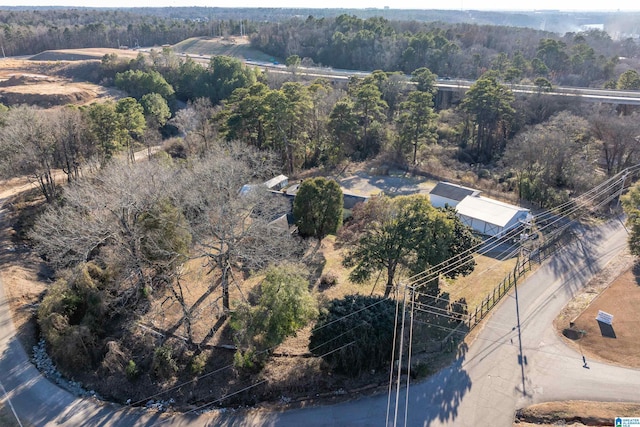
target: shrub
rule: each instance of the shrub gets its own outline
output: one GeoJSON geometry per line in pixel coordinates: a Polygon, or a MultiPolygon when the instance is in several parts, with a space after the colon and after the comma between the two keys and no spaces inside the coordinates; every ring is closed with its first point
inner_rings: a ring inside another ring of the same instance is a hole
{"type": "Polygon", "coordinates": [[[231,319],[231,325],[235,332],[235,340],[239,349],[234,360],[237,367],[252,367],[256,363],[260,364],[261,360],[268,355],[268,350],[279,344],[288,336],[295,335],[297,330],[306,325],[309,321],[317,316],[317,301],[309,289],[308,272],[299,266],[292,264],[286,264],[269,268],[258,292],[259,296],[257,305],[253,306],[246,304],[239,306],[234,312],[231,319]],[[258,359],[255,354],[261,354],[258,359]]]}
{"type": "Polygon", "coordinates": [[[129,380],[134,380],[139,374],[139,372],[138,368],[136,364],[133,360],[129,360],[125,370],[126,375],[129,380]]]}
{"type": "Polygon", "coordinates": [[[207,358],[206,360],[206,355],[205,353],[201,353],[195,356],[194,356],[192,360],[190,366],[191,373],[197,376],[203,373],[206,366],[207,358]]]}
{"type": "Polygon", "coordinates": [[[329,274],[322,275],[320,279],[320,286],[319,286],[321,290],[327,289],[331,287],[336,286],[338,283],[338,278],[335,274],[331,273],[327,273],[329,274]]]}
{"type": "Polygon", "coordinates": [[[262,366],[262,364],[258,363],[256,355],[253,350],[247,350],[245,351],[237,350],[234,355],[233,363],[235,368],[245,371],[251,371],[262,366]]]}
{"type": "Polygon", "coordinates": [[[174,358],[172,349],[168,345],[163,345],[155,350],[154,352],[152,364],[152,370],[157,377],[166,379],[172,377],[178,370],[178,366],[176,361],[174,358]]]}
{"type": "Polygon", "coordinates": [[[38,310],[38,321],[43,335],[50,347],[51,356],[61,368],[69,370],[87,369],[91,368],[100,351],[99,347],[106,307],[103,298],[103,291],[109,279],[108,275],[99,267],[92,263],[80,264],[66,279],[59,279],[49,290],[38,310]]]}
{"type": "Polygon", "coordinates": [[[311,336],[309,347],[311,353],[324,359],[333,370],[352,376],[358,376],[361,372],[383,367],[390,361],[393,344],[393,336],[395,324],[395,304],[393,300],[359,295],[354,295],[330,302],[328,307],[320,315],[316,327],[311,336]]]}

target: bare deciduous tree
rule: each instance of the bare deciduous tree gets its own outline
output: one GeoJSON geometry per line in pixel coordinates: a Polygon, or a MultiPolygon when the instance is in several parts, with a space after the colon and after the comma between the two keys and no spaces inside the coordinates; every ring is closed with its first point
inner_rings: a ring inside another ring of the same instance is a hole
{"type": "Polygon", "coordinates": [[[210,150],[216,138],[216,131],[212,124],[212,119],[216,111],[212,105],[210,100],[205,98],[198,98],[188,104],[187,108],[178,111],[175,116],[171,121],[175,125],[185,134],[185,141],[189,152],[202,156],[210,150]]]}
{"type": "Polygon", "coordinates": [[[191,227],[196,252],[207,259],[211,269],[219,271],[219,280],[211,285],[211,291],[220,286],[222,290],[222,304],[225,312],[230,309],[229,286],[233,279],[232,271],[239,268],[249,271],[262,268],[274,262],[289,259],[297,249],[297,245],[288,231],[271,224],[288,211],[287,201],[279,195],[270,194],[265,186],[242,187],[273,175],[273,164],[264,152],[253,151],[235,144],[225,147],[226,155],[210,155],[183,172],[182,183],[187,185],[181,190],[183,208],[191,227]]]}
{"type": "Polygon", "coordinates": [[[620,116],[614,111],[608,113],[602,112],[595,114],[591,117],[591,128],[595,137],[599,139],[602,143],[602,153],[607,173],[610,177],[625,168],[637,163],[640,156],[640,123],[636,114],[625,116],[620,116]]]}
{"type": "Polygon", "coordinates": [[[81,180],[64,189],[64,205],[50,207],[37,221],[31,235],[38,245],[39,249],[54,266],[62,268],[97,259],[103,264],[110,266],[114,273],[119,273],[124,277],[136,276],[142,285],[148,285],[154,272],[166,269],[173,259],[182,255],[187,250],[182,243],[174,245],[162,239],[175,239],[175,243],[188,238],[175,229],[182,223],[173,203],[175,188],[172,178],[173,170],[158,163],[148,162],[132,167],[114,162],[94,178],[81,180]]]}
{"type": "Polygon", "coordinates": [[[598,157],[598,141],[592,138],[587,121],[568,112],[562,112],[555,115],[548,121],[525,130],[509,143],[502,161],[516,172],[519,197],[547,206],[558,204],[567,192],[582,191],[592,185],[596,177],[593,173],[598,157]]]}
{"type": "Polygon", "coordinates": [[[54,128],[53,131],[56,142],[55,157],[57,167],[61,168],[66,175],[68,182],[79,179],[82,167],[85,162],[97,154],[95,147],[91,142],[90,132],[87,121],[80,110],[76,107],[71,106],[58,110],[51,111],[54,128]]]}
{"type": "Polygon", "coordinates": [[[53,172],[55,159],[56,143],[53,130],[54,126],[49,113],[33,107],[22,106],[9,110],[6,115],[5,124],[0,135],[0,162],[5,175],[12,176],[25,175],[35,182],[49,203],[54,200],[59,192],[55,181],[53,172]]]}

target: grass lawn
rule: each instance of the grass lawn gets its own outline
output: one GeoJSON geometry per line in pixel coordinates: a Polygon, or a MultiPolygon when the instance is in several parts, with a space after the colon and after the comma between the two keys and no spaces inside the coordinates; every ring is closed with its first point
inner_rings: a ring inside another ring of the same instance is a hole
{"type": "Polygon", "coordinates": [[[441,286],[441,291],[449,293],[451,302],[461,298],[465,298],[469,311],[475,308],[496,287],[497,287],[508,274],[513,271],[517,260],[515,257],[503,261],[490,257],[482,255],[476,255],[476,266],[474,271],[471,275],[464,277],[459,277],[454,280],[447,280],[441,286]]]}

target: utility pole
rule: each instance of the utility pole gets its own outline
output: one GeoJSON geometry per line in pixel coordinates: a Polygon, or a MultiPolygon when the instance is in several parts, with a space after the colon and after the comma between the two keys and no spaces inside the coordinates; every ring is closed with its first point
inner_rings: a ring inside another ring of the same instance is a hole
{"type": "Polygon", "coordinates": [[[413,287],[410,290],[410,299],[411,305],[410,322],[408,350],[407,355],[408,360],[407,365],[407,371],[405,403],[404,425],[406,426],[408,421],[409,393],[409,390],[411,374],[411,368],[412,346],[414,316],[415,298],[415,293],[413,287]]]}
{"type": "Polygon", "coordinates": [[[396,304],[395,305],[394,326],[393,343],[392,347],[391,364],[389,372],[389,386],[388,395],[386,416],[385,421],[385,426],[389,427],[389,421],[391,401],[393,382],[393,377],[395,369],[394,362],[395,364],[395,357],[397,337],[397,330],[399,310],[399,302],[398,287],[394,290],[396,304]]]}
{"type": "Polygon", "coordinates": [[[514,286],[516,309],[517,326],[519,345],[519,360],[521,368],[522,386],[522,392],[523,396],[526,396],[525,375],[524,371],[525,357],[523,354],[521,332],[521,327],[519,311],[519,305],[517,285],[517,270],[520,263],[522,259],[522,250],[523,236],[522,234],[519,243],[519,253],[516,265],[514,272],[514,286]]]}
{"type": "Polygon", "coordinates": [[[402,320],[400,338],[400,345],[398,357],[397,382],[396,396],[394,418],[394,422],[393,426],[396,427],[397,423],[399,404],[400,391],[401,381],[401,370],[403,353],[404,335],[404,329],[406,313],[406,300],[407,286],[405,286],[403,294],[402,311],[402,320]]]}

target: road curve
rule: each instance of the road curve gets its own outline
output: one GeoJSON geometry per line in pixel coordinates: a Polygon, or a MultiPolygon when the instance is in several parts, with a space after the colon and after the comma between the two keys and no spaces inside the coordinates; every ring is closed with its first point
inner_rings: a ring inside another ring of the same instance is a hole
{"type": "MultiPolygon", "coordinates": [[[[560,310],[582,286],[610,260],[621,252],[626,243],[626,232],[619,222],[612,222],[584,233],[578,242],[550,259],[517,289],[521,328],[523,369],[519,363],[520,349],[516,316],[515,291],[511,292],[484,325],[475,342],[468,350],[461,351],[453,364],[421,384],[411,385],[405,419],[405,393],[401,389],[397,425],[426,426],[511,426],[515,408],[543,401],[572,399],[640,401],[636,386],[640,383],[640,371],[591,362],[588,369],[583,368],[581,355],[563,344],[553,331],[552,321],[560,310]]],[[[170,416],[74,397],[43,378],[33,366],[16,338],[3,288],[0,282],[0,381],[7,392],[2,401],[9,399],[17,415],[24,424],[39,426],[159,426],[253,426],[332,426],[336,425],[385,426],[387,395],[374,396],[330,406],[313,407],[282,412],[248,411],[232,413],[170,416]]]]}

